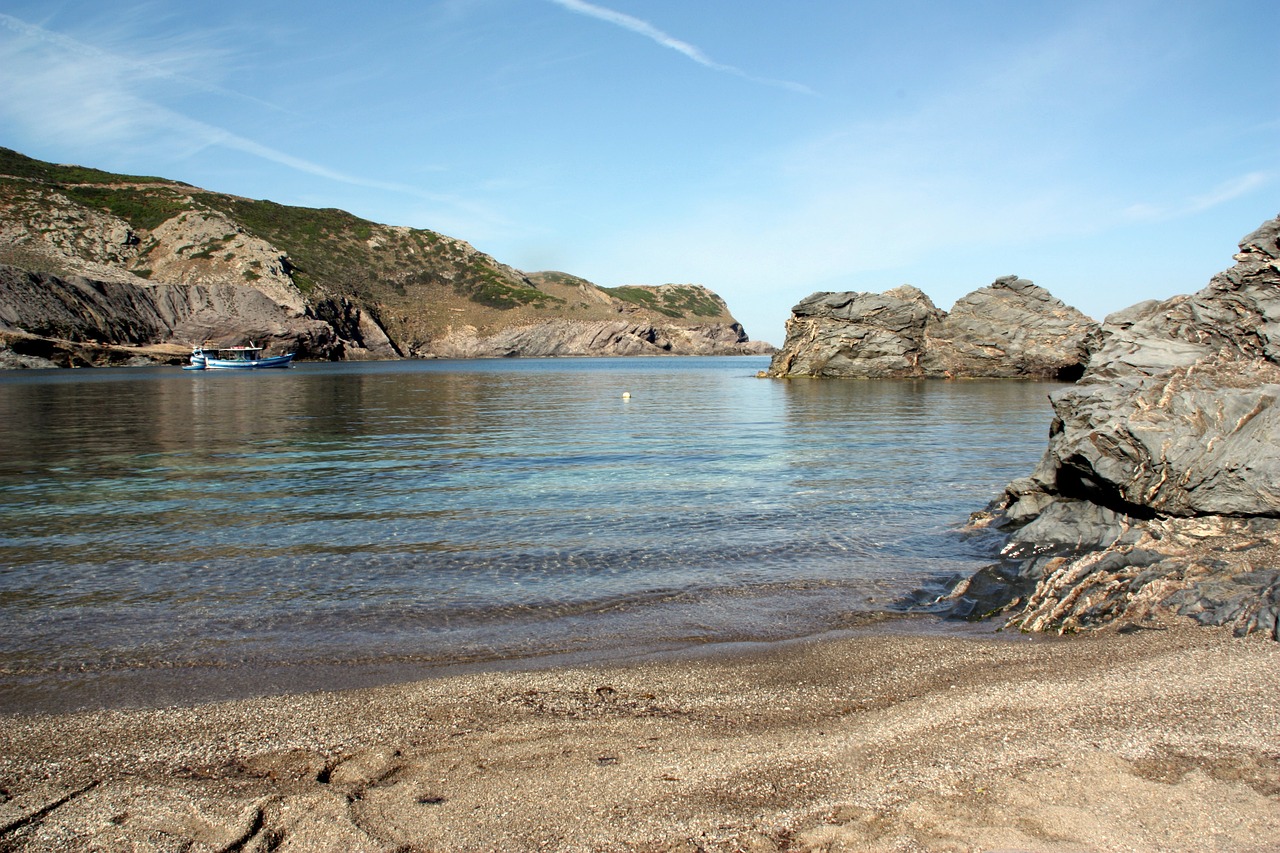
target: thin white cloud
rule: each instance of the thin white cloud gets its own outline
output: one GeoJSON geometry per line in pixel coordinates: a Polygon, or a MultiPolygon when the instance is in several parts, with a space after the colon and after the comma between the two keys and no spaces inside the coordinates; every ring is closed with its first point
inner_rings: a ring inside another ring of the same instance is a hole
{"type": "Polygon", "coordinates": [[[394,194],[402,199],[400,221],[429,223],[432,228],[477,239],[521,233],[523,229],[484,201],[458,193],[436,193],[415,185],[377,180],[335,169],[251,139],[242,133],[196,118],[161,102],[154,86],[162,80],[169,96],[211,91],[208,84],[199,84],[200,63],[214,61],[216,57],[137,50],[130,57],[65,36],[0,14],[0,126],[7,129],[5,144],[15,147],[55,148],[85,151],[93,165],[140,159],[150,161],[188,159],[211,147],[230,150],[307,175],[339,184],[394,194]]]}
{"type": "Polygon", "coordinates": [[[549,0],[554,4],[572,12],[609,23],[645,37],[666,48],[676,51],[702,66],[716,71],[728,73],[755,82],[785,88],[805,94],[813,94],[813,90],[801,83],[757,77],[733,66],[714,61],[696,46],[670,35],[646,21],[624,13],[579,0],[549,0]]]}
{"type": "Polygon", "coordinates": [[[1255,171],[1221,183],[1208,192],[1191,199],[1187,209],[1188,213],[1198,213],[1215,207],[1243,196],[1269,183],[1272,177],[1265,172],[1255,171]]]}
{"type": "Polygon", "coordinates": [[[697,63],[713,69],[741,74],[741,70],[713,61],[693,45],[668,35],[647,22],[629,15],[579,0],[550,0],[565,9],[610,23],[644,36],[663,46],[683,54],[697,63]]]}
{"type": "Polygon", "coordinates": [[[171,72],[163,58],[123,56],[25,22],[0,13],[0,29],[14,33],[13,39],[0,38],[0,90],[8,93],[0,102],[0,117],[36,138],[73,139],[84,146],[102,148],[150,148],[185,157],[214,145],[242,152],[305,174],[348,185],[393,192],[460,209],[483,218],[492,218],[492,213],[455,197],[427,192],[413,186],[369,179],[339,171],[260,143],[225,128],[218,127],[156,102],[147,95],[148,81],[162,79],[188,90],[236,95],[200,81],[189,74],[171,72]]]}
{"type": "MultiPolygon", "coordinates": [[[[109,65],[108,73],[129,75],[140,80],[159,80],[179,84],[185,88],[249,102],[275,110],[284,111],[279,106],[255,97],[221,87],[193,76],[176,72],[167,67],[171,63],[164,58],[140,59],[109,52],[62,34],[44,29],[7,14],[0,13],[0,27],[12,31],[22,39],[46,44],[55,48],[65,56],[79,57],[109,65]]],[[[189,49],[184,51],[183,62],[188,64],[193,58],[189,49]]]]}
{"type": "Polygon", "coordinates": [[[1155,222],[1167,221],[1207,211],[1246,195],[1272,182],[1273,176],[1267,172],[1255,171],[1238,176],[1222,182],[1207,191],[1187,198],[1177,203],[1164,205],[1146,202],[1132,204],[1123,210],[1123,217],[1132,221],[1155,222]]]}

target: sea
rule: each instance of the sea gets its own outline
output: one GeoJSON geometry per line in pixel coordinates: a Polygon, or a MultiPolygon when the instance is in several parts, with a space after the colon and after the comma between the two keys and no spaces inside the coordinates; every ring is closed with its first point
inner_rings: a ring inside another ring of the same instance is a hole
{"type": "Polygon", "coordinates": [[[1047,442],[1052,384],[1014,381],[879,381],[758,378],[767,357],[301,363],[287,370],[195,372],[163,367],[0,371],[0,714],[197,702],[273,693],[363,686],[478,668],[536,667],[566,661],[621,661],[687,649],[775,642],[852,629],[903,610],[912,591],[972,572],[993,559],[992,541],[960,529],[1009,482],[1032,471],[1047,442]]]}

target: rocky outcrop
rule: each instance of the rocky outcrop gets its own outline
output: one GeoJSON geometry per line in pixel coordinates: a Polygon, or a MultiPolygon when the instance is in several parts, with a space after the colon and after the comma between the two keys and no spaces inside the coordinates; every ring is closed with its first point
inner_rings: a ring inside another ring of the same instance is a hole
{"type": "Polygon", "coordinates": [[[337,297],[314,301],[308,308],[308,315],[327,324],[334,332],[343,345],[342,358],[346,360],[378,360],[399,358],[405,355],[383,328],[380,319],[369,310],[361,307],[347,298],[337,297]]]}
{"type": "Polygon", "coordinates": [[[193,211],[180,214],[162,223],[150,232],[148,243],[142,247],[151,280],[177,284],[216,285],[229,282],[261,292],[277,304],[299,315],[305,312],[306,300],[289,273],[290,263],[285,253],[268,242],[250,234],[224,214],[214,211],[193,211]]]}
{"type": "Polygon", "coordinates": [[[85,349],[85,343],[108,347],[147,347],[174,343],[182,353],[194,341],[226,346],[249,338],[265,346],[296,351],[311,358],[328,359],[341,357],[343,344],[329,324],[286,308],[255,289],[226,284],[190,285],[168,284],[145,285],[34,273],[0,264],[0,332],[6,333],[7,349],[37,353],[54,364],[88,364],[119,361],[109,350],[85,349]],[[23,338],[43,339],[40,346],[23,338]]]}
{"type": "Polygon", "coordinates": [[[1007,276],[960,299],[949,313],[939,310],[927,296],[915,287],[903,286],[882,293],[817,293],[795,306],[788,321],[786,342],[770,364],[769,375],[777,377],[794,376],[879,378],[960,377],[997,377],[1074,380],[1082,372],[1089,337],[1096,333],[1097,323],[1028,280],[1007,276]]]}
{"type": "Polygon", "coordinates": [[[442,358],[463,358],[579,356],[712,355],[738,355],[760,350],[761,346],[752,347],[737,324],[708,324],[689,326],[632,322],[624,319],[609,321],[550,320],[525,326],[504,329],[486,337],[474,327],[468,326],[452,330],[429,344],[429,356],[442,358]]]}
{"type": "Polygon", "coordinates": [[[79,274],[99,280],[140,282],[146,280],[128,270],[138,254],[139,238],[127,221],[106,211],[76,203],[57,188],[40,189],[16,183],[6,186],[0,183],[0,220],[0,262],[61,274],[79,274]]]}
{"type": "Polygon", "coordinates": [[[864,293],[815,293],[795,306],[786,325],[786,338],[783,348],[774,355],[768,373],[772,376],[856,376],[874,378],[920,375],[925,348],[925,328],[945,316],[922,291],[905,286],[882,294],[864,293]]]}
{"type": "Polygon", "coordinates": [[[1009,275],[959,300],[937,326],[928,330],[929,340],[923,365],[926,375],[1074,379],[1083,371],[1089,337],[1096,332],[1099,324],[1028,280],[1009,275]]]}
{"type": "Polygon", "coordinates": [[[1280,333],[1280,222],[1277,218],[1243,239],[1234,265],[1197,294],[1138,305],[1106,318],[1080,383],[1051,395],[1055,416],[1047,452],[1031,476],[1010,484],[1001,500],[974,521],[1009,533],[1002,561],[957,586],[949,599],[957,615],[1001,612],[1013,627],[1065,631],[1108,624],[1141,626],[1180,616],[1276,637],[1280,615],[1280,333]]]}

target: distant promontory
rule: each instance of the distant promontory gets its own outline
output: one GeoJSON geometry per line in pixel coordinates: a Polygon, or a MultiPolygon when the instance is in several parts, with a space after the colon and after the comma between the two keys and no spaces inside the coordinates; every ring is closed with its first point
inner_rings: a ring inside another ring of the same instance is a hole
{"type": "Polygon", "coordinates": [[[562,272],[523,273],[454,238],[428,230],[375,224],[337,209],[306,209],[228,195],[161,178],[118,175],[84,167],[53,165],[0,147],[0,367],[149,363],[181,360],[192,344],[229,345],[252,341],[311,360],[617,355],[727,355],[772,353],[770,345],[751,341],[721,297],[693,283],[607,288],[562,272]]]}

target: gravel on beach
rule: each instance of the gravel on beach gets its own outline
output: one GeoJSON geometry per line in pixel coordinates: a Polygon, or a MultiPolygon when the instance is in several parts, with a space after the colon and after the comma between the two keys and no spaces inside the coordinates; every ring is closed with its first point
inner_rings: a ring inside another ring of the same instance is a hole
{"type": "Polygon", "coordinates": [[[1169,629],[1058,638],[950,636],[892,628],[711,654],[667,656],[630,664],[468,674],[383,687],[176,707],[0,717],[0,850],[368,851],[609,850],[667,851],[1280,850],[1280,644],[1178,625],[1169,629]]]}

